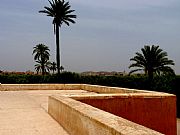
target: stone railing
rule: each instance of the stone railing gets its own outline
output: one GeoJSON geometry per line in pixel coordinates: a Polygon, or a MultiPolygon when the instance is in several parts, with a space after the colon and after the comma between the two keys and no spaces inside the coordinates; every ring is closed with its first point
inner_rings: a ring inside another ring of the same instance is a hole
{"type": "Polygon", "coordinates": [[[85,104],[71,98],[60,96],[53,96],[49,97],[49,106],[48,111],[51,116],[66,129],[67,132],[72,135],[164,135],[160,133],[143,126],[132,122],[125,119],[99,109],[91,106],[87,104],[85,104]]]}

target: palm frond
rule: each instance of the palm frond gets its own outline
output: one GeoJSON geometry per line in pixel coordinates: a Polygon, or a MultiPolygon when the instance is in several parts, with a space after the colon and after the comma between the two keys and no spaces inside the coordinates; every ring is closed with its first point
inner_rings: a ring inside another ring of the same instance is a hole
{"type": "MultiPolygon", "coordinates": [[[[78,16],[71,14],[72,13],[76,10],[72,10],[70,9],[71,7],[69,3],[70,2],[66,2],[63,0],[48,0],[50,5],[50,7],[46,7],[45,5],[44,9],[46,10],[40,10],[39,13],[46,13],[48,17],[49,16],[54,17],[53,22],[53,24],[55,24],[59,26],[60,28],[63,23],[64,23],[69,26],[71,22],[72,23],[74,23],[76,22],[72,19],[74,19],[78,16]]],[[[55,29],[54,30],[55,32],[55,29]]]]}
{"type": "Polygon", "coordinates": [[[136,70],[132,70],[128,73],[131,74],[138,71],[142,71],[144,69],[134,69],[136,70]]]}
{"type": "Polygon", "coordinates": [[[169,60],[167,57],[167,52],[166,52],[159,48],[159,46],[152,45],[152,46],[145,45],[144,48],[141,49],[142,53],[136,52],[134,57],[129,60],[135,62],[128,67],[131,68],[135,67],[139,68],[131,71],[134,72],[144,69],[145,73],[148,73],[149,75],[153,75],[153,72],[158,74],[162,74],[163,72],[168,73],[168,72],[173,74],[174,71],[173,70],[169,65],[174,65],[174,64],[173,60],[169,60]]]}

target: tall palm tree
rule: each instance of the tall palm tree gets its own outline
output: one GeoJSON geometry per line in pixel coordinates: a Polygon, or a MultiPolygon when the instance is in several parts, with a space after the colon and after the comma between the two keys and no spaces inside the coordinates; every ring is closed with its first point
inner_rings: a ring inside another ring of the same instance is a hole
{"type": "Polygon", "coordinates": [[[76,15],[74,15],[70,14],[76,10],[74,10],[69,9],[72,7],[69,4],[69,2],[65,2],[64,0],[48,0],[50,4],[50,7],[46,7],[45,5],[44,9],[46,10],[42,10],[38,12],[40,13],[44,13],[48,15],[47,16],[53,17],[53,22],[52,22],[54,26],[54,32],[56,35],[56,54],[57,66],[58,74],[60,74],[60,55],[59,38],[59,26],[61,29],[62,24],[64,23],[69,26],[71,22],[72,23],[74,23],[76,22],[72,19],[76,18],[76,15]]]}
{"type": "Polygon", "coordinates": [[[43,44],[40,44],[36,45],[33,49],[34,60],[39,64],[35,65],[35,69],[39,71],[38,69],[40,68],[42,72],[42,74],[43,76],[46,71],[46,65],[49,59],[50,54],[49,53],[50,49],[49,51],[49,47],[43,44]],[[40,66],[37,65],[40,64],[40,66]]]}
{"type": "Polygon", "coordinates": [[[131,71],[130,73],[143,70],[148,76],[151,81],[153,78],[153,74],[162,74],[167,73],[174,74],[174,70],[170,67],[168,66],[170,65],[174,65],[174,64],[173,60],[169,60],[167,57],[167,52],[166,52],[159,48],[159,46],[151,45],[153,46],[143,46],[145,47],[141,49],[142,53],[136,52],[136,56],[135,56],[129,60],[135,62],[129,66],[129,68],[136,67],[138,68],[136,69],[131,71]]]}

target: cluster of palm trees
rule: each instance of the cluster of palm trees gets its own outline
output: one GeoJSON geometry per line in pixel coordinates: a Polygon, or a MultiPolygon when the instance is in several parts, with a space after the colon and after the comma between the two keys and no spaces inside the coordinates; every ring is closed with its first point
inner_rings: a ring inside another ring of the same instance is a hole
{"type": "MultiPolygon", "coordinates": [[[[37,71],[37,75],[38,74],[42,73],[40,74],[44,75],[50,72],[51,70],[53,73],[54,74],[57,69],[57,66],[55,62],[50,62],[49,59],[50,55],[49,51],[50,51],[49,47],[43,44],[39,44],[37,45],[33,48],[33,51],[34,59],[37,64],[35,64],[35,70],[37,71]]],[[[61,72],[62,70],[63,72],[64,68],[62,65],[60,68],[61,72]]]]}
{"type": "Polygon", "coordinates": [[[40,10],[39,13],[44,13],[48,16],[52,17],[53,18],[53,22],[52,22],[54,26],[54,33],[56,36],[56,53],[57,67],[57,71],[59,75],[62,67],[60,61],[60,52],[59,37],[60,39],[59,34],[59,26],[61,29],[62,24],[64,23],[69,26],[71,22],[72,23],[76,23],[74,22],[76,21],[72,20],[76,18],[76,15],[74,15],[70,14],[76,10],[71,10],[71,6],[70,6],[69,2],[65,2],[64,0],[48,0],[50,5],[50,7],[45,6],[44,9],[45,10],[40,10]]]}
{"type": "Polygon", "coordinates": [[[34,58],[34,59],[37,63],[35,66],[37,73],[41,72],[42,74],[43,75],[51,70],[54,74],[57,69],[57,73],[60,74],[61,71],[65,69],[63,68],[65,67],[61,66],[60,59],[60,49],[59,40],[60,36],[59,32],[59,26],[61,29],[62,24],[64,23],[69,26],[71,22],[72,23],[74,23],[76,22],[72,19],[76,18],[76,15],[72,15],[71,13],[75,11],[70,9],[71,7],[69,3],[70,2],[66,2],[63,0],[48,0],[50,5],[50,7],[45,6],[44,9],[45,10],[40,10],[39,13],[44,13],[48,16],[52,17],[53,18],[54,32],[55,36],[56,34],[56,63],[54,62],[51,63],[49,60],[49,55],[50,57],[49,51],[50,51],[48,47],[47,46],[43,44],[39,44],[34,47],[33,54],[35,55],[34,58]]]}

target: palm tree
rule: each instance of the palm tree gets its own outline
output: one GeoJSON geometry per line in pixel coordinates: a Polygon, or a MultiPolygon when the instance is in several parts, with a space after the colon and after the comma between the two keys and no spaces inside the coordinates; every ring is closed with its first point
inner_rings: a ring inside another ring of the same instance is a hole
{"type": "Polygon", "coordinates": [[[39,64],[35,64],[35,69],[38,75],[40,73],[38,72],[42,72],[41,68],[42,70],[41,66],[42,68],[41,64],[37,63],[39,64]]]}
{"type": "Polygon", "coordinates": [[[58,74],[60,74],[60,65],[61,67],[60,60],[60,55],[59,38],[59,26],[61,29],[62,24],[64,23],[69,26],[71,22],[72,23],[74,23],[76,22],[72,19],[76,18],[76,15],[74,15],[70,14],[76,10],[74,10],[69,9],[72,7],[69,4],[69,2],[65,2],[64,0],[53,0],[51,1],[49,0],[50,6],[51,7],[46,7],[45,5],[44,9],[46,10],[42,10],[38,12],[40,13],[44,13],[48,15],[47,16],[53,17],[53,22],[52,22],[54,26],[54,32],[56,35],[56,52],[57,68],[58,74]]]}
{"type": "Polygon", "coordinates": [[[41,73],[42,71],[43,76],[44,74],[49,72],[51,67],[51,62],[49,61],[47,61],[43,64],[42,63],[42,61],[38,61],[40,60],[36,61],[38,63],[36,64],[35,65],[35,69],[37,72],[38,75],[40,71],[41,73]],[[45,66],[41,66],[43,65],[44,65],[45,66]],[[44,67],[44,69],[42,68],[44,67]]]}
{"type": "Polygon", "coordinates": [[[43,76],[46,71],[46,65],[48,62],[50,54],[49,53],[50,49],[49,51],[49,47],[43,44],[39,44],[37,45],[33,48],[33,50],[34,60],[39,64],[35,65],[35,69],[39,71],[40,68],[42,72],[42,74],[43,76]]]}
{"type": "Polygon", "coordinates": [[[52,62],[51,65],[50,69],[53,71],[53,75],[55,71],[56,71],[57,67],[55,62],[52,62]]]}
{"type": "Polygon", "coordinates": [[[63,66],[60,66],[60,70],[61,72],[65,69],[64,68],[63,66]]]}
{"type": "Polygon", "coordinates": [[[136,52],[136,56],[135,56],[129,60],[136,62],[132,64],[128,68],[137,67],[137,69],[131,71],[130,73],[143,70],[148,76],[149,79],[152,80],[154,74],[158,74],[158,75],[167,73],[174,74],[174,70],[170,67],[167,65],[174,65],[174,64],[173,60],[169,60],[167,57],[167,52],[166,52],[159,48],[159,46],[151,45],[153,46],[143,46],[145,47],[141,49],[142,53],[136,52]]]}

